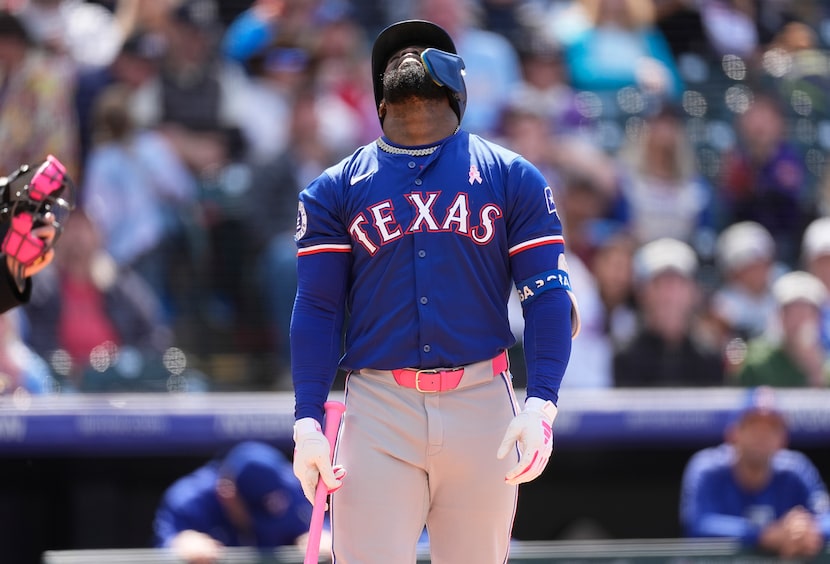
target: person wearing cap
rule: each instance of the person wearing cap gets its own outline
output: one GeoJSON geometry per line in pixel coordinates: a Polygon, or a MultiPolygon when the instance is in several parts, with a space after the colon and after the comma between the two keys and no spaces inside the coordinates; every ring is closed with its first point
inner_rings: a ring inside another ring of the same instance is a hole
{"type": "Polygon", "coordinates": [[[155,547],[172,549],[178,558],[189,564],[205,564],[221,561],[223,547],[247,546],[265,550],[295,544],[302,547],[307,537],[311,514],[299,483],[293,474],[290,461],[277,449],[266,443],[255,441],[246,441],[236,445],[222,458],[213,460],[175,481],[165,492],[157,510],[153,526],[155,547]]]}
{"type": "Polygon", "coordinates": [[[713,293],[710,302],[710,313],[722,333],[721,342],[725,345],[733,338],[747,340],[758,336],[766,330],[775,316],[777,305],[772,294],[772,284],[777,271],[775,260],[775,243],[769,231],[762,224],[752,221],[746,221],[732,224],[719,235],[716,245],[716,262],[722,281],[713,293]]]}
{"type": "Polygon", "coordinates": [[[773,285],[773,292],[777,305],[776,323],[771,330],[749,342],[744,359],[736,373],[737,382],[742,386],[769,385],[779,387],[826,387],[830,382],[830,367],[820,340],[820,310],[827,300],[827,290],[818,278],[805,271],[792,271],[778,278],[773,285]]]}
{"type": "Polygon", "coordinates": [[[637,250],[633,258],[636,305],[639,311],[639,327],[630,341],[619,346],[614,355],[613,365],[614,383],[616,387],[683,387],[716,386],[723,384],[723,365],[718,350],[699,334],[697,324],[701,307],[700,289],[695,278],[698,267],[698,258],[691,246],[679,239],[661,238],[644,245],[637,250]]]}
{"type": "Polygon", "coordinates": [[[821,307],[820,333],[822,346],[828,359],[830,359],[830,217],[822,217],[814,220],[810,223],[805,231],[802,242],[802,257],[804,269],[822,281],[828,293],[828,297],[821,307]]]}
{"type": "Polygon", "coordinates": [[[537,167],[520,155],[464,129],[466,101],[465,64],[448,32],[431,21],[409,20],[389,25],[374,41],[371,62],[374,96],[383,135],[323,172],[300,193],[296,229],[298,283],[290,330],[292,377],[295,391],[294,470],[311,502],[320,478],[329,490],[334,560],[342,564],[381,564],[415,562],[420,533],[427,527],[432,562],[507,562],[519,485],[541,476],[551,455],[559,389],[580,324],[565,257],[565,241],[551,186],[537,167]],[[506,354],[516,342],[508,315],[509,294],[518,290],[524,319],[523,347],[527,372],[526,398],[518,404],[506,354]],[[346,372],[345,413],[334,453],[321,430],[325,404],[339,368],[346,372]]]}
{"type": "Polygon", "coordinates": [[[680,497],[680,520],[687,537],[724,537],[737,539],[745,550],[758,550],[786,558],[813,557],[821,551],[830,537],[830,502],[826,488],[817,469],[805,454],[787,448],[788,430],[786,417],[776,406],[772,388],[763,386],[747,390],[744,403],[736,412],[725,429],[722,445],[702,449],[690,458],[683,473],[680,497]]]}

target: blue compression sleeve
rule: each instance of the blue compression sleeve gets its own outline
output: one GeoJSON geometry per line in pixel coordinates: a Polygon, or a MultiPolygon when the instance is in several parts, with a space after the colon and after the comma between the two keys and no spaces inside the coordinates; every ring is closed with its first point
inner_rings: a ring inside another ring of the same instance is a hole
{"type": "Polygon", "coordinates": [[[345,301],[347,289],[347,274],[350,264],[350,255],[341,253],[322,253],[301,257],[298,261],[298,288],[291,320],[290,342],[293,382],[296,400],[295,418],[312,417],[322,423],[324,414],[324,404],[337,373],[337,369],[342,352],[342,333],[345,316],[345,301]]]}
{"type": "Polygon", "coordinates": [[[572,340],[571,335],[571,311],[572,303],[565,289],[554,289],[540,294],[523,308],[525,321],[524,338],[524,351],[527,369],[527,395],[551,400],[554,404],[558,404],[558,392],[570,356],[572,340]]]}

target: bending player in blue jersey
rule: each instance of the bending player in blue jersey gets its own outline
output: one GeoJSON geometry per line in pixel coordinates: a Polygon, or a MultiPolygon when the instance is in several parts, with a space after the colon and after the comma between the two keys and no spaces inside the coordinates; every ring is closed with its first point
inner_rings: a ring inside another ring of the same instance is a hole
{"type": "Polygon", "coordinates": [[[290,462],[273,446],[257,441],[246,441],[236,445],[221,459],[211,461],[179,479],[166,490],[157,509],[153,526],[155,547],[168,548],[181,560],[189,564],[206,564],[224,561],[223,547],[253,547],[264,550],[284,546],[296,545],[304,547],[312,511],[305,502],[301,488],[291,470],[290,462]]]}
{"type": "Polygon", "coordinates": [[[784,416],[775,408],[771,388],[763,387],[751,390],[747,404],[727,430],[727,439],[724,444],[698,452],[690,459],[683,476],[681,498],[681,522],[688,537],[727,537],[739,539],[745,548],[758,549],[784,557],[811,557],[819,553],[830,536],[830,510],[827,491],[818,471],[804,454],[785,448],[788,432],[784,416]]]}
{"type": "Polygon", "coordinates": [[[298,247],[298,287],[291,325],[291,350],[296,409],[294,469],[311,501],[319,475],[334,493],[330,502],[334,557],[338,564],[414,563],[419,535],[427,526],[433,564],[506,562],[519,484],[539,477],[551,456],[559,387],[579,323],[565,259],[562,229],[550,187],[537,168],[519,155],[461,129],[467,97],[463,64],[447,31],[428,21],[405,21],[384,29],[373,44],[372,65],[375,97],[384,135],[324,172],[300,194],[296,239],[298,247]],[[520,408],[512,387],[506,352],[515,342],[508,319],[508,297],[518,287],[525,319],[524,348],[528,372],[527,399],[520,408]],[[333,468],[328,444],[320,430],[325,403],[338,368],[348,371],[345,414],[333,468]]]}

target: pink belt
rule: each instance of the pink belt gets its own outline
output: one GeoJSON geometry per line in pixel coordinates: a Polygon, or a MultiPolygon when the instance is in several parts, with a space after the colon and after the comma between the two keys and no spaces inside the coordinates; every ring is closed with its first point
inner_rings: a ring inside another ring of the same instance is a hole
{"type": "MultiPolygon", "coordinates": [[[[455,389],[459,386],[465,371],[469,372],[480,363],[476,363],[465,367],[446,369],[424,369],[420,370],[406,369],[390,370],[398,385],[427,393],[442,392],[455,389]]],[[[508,370],[508,359],[506,351],[487,362],[491,366],[487,373],[487,377],[494,377],[508,370]]]]}

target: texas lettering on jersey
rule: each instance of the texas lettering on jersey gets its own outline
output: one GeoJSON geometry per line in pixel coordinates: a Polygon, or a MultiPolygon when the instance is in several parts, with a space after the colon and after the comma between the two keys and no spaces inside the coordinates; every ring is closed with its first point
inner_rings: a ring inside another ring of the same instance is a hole
{"type": "Polygon", "coordinates": [[[381,246],[416,232],[452,232],[468,237],[477,244],[485,245],[493,239],[495,232],[495,221],[504,215],[498,205],[491,203],[484,204],[475,215],[471,208],[469,194],[462,192],[456,194],[446,211],[440,212],[434,209],[441,191],[425,193],[414,192],[404,195],[415,217],[405,226],[397,219],[391,199],[376,203],[357,215],[349,224],[348,230],[353,239],[371,255],[375,254],[381,246]]]}

